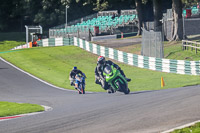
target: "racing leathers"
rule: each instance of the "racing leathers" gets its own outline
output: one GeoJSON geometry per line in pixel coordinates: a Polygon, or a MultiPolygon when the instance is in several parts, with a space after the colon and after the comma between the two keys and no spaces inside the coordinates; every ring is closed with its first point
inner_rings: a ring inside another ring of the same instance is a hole
{"type": "Polygon", "coordinates": [[[95,69],[95,82],[96,84],[100,84],[103,89],[105,90],[110,89],[110,85],[106,81],[103,75],[103,70],[106,65],[112,65],[117,69],[118,69],[123,76],[128,80],[126,81],[130,81],[130,79],[127,79],[124,73],[118,65],[109,60],[108,60],[103,64],[101,64],[97,63],[97,65],[95,69]]]}
{"type": "Polygon", "coordinates": [[[73,83],[75,82],[75,78],[76,74],[81,74],[83,76],[85,75],[82,73],[83,72],[77,69],[73,69],[70,73],[69,75],[70,85],[72,86],[76,85],[73,83]]]}

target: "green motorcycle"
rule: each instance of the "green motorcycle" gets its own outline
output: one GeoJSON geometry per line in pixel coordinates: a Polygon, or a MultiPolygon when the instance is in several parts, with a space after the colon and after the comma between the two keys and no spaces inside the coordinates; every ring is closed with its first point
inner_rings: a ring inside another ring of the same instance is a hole
{"type": "Polygon", "coordinates": [[[114,67],[113,65],[109,66],[111,65],[106,65],[108,66],[104,67],[103,72],[103,74],[106,80],[106,83],[107,81],[109,85],[110,84],[112,88],[115,92],[117,91],[124,92],[124,94],[129,94],[130,92],[129,87],[128,89],[128,84],[125,78],[120,72],[120,71],[115,68],[114,67]]]}

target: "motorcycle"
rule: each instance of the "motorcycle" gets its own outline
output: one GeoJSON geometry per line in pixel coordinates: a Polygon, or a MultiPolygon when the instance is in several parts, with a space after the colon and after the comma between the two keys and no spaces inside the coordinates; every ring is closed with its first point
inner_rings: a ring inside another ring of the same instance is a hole
{"type": "Polygon", "coordinates": [[[130,92],[130,90],[129,90],[127,81],[123,75],[122,75],[118,69],[116,69],[113,65],[109,66],[111,65],[108,65],[104,68],[103,73],[103,74],[106,80],[106,83],[107,81],[109,85],[110,84],[112,88],[115,92],[117,91],[124,92],[124,94],[129,94],[130,92]]]}
{"type": "Polygon", "coordinates": [[[85,94],[85,78],[86,78],[85,74],[83,75],[76,75],[75,78],[75,89],[77,89],[80,95],[81,94],[85,94]]]}

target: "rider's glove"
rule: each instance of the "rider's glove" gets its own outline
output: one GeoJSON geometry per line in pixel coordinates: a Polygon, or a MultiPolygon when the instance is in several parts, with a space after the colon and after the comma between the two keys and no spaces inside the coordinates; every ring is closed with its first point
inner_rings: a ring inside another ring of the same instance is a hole
{"type": "Polygon", "coordinates": [[[121,68],[117,65],[114,65],[114,67],[118,70],[121,68]]]}
{"type": "Polygon", "coordinates": [[[106,82],[105,78],[102,78],[102,81],[105,82],[106,82]]]}

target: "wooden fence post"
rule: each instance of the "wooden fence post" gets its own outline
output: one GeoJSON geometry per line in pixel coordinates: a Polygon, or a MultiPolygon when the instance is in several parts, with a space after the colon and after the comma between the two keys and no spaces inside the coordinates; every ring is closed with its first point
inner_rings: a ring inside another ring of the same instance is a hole
{"type": "Polygon", "coordinates": [[[196,46],[195,48],[195,52],[197,55],[197,43],[194,45],[196,46]]]}

